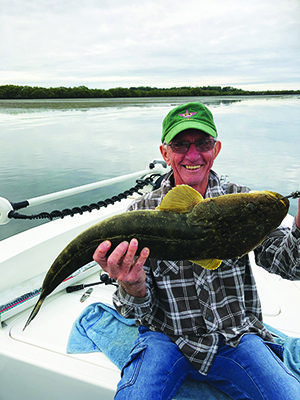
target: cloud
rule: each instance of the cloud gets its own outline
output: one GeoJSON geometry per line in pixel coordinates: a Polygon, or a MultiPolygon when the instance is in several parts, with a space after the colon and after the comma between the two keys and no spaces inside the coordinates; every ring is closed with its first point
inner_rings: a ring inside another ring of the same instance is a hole
{"type": "Polygon", "coordinates": [[[250,2],[245,0],[192,0],[188,1],[150,0],[107,1],[101,0],[70,0],[62,1],[34,0],[27,2],[20,0],[0,0],[1,10],[1,35],[7,39],[1,41],[1,58],[0,85],[9,83],[48,86],[75,86],[84,84],[90,87],[108,88],[118,86],[131,86],[144,85],[159,86],[206,85],[213,84],[238,86],[256,84],[285,84],[296,89],[300,87],[299,59],[300,7],[298,0],[254,0],[250,2]]]}

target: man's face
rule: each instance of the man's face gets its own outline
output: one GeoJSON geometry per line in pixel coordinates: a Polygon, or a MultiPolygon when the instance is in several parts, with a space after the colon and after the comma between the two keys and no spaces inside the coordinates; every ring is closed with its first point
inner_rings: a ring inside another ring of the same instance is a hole
{"type": "MultiPolygon", "coordinates": [[[[214,161],[218,154],[221,148],[221,144],[218,140],[212,150],[201,152],[196,149],[195,145],[191,145],[187,152],[183,154],[174,152],[169,145],[161,145],[160,147],[161,153],[164,159],[171,167],[174,173],[175,185],[186,184],[194,188],[200,193],[204,195],[207,186],[209,173],[214,161]]],[[[203,139],[212,139],[211,136],[201,131],[194,129],[188,129],[178,134],[171,142],[181,142],[183,141],[193,143],[203,139]]]]}

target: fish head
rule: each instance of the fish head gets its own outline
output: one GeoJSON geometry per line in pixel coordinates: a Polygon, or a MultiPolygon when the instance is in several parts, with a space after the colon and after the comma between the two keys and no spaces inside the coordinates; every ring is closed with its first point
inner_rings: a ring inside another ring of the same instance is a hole
{"type": "Polygon", "coordinates": [[[219,220],[227,220],[229,225],[234,225],[235,223],[256,225],[265,220],[273,220],[273,225],[278,226],[287,214],[289,207],[289,200],[278,193],[265,190],[266,191],[252,191],[248,193],[234,193],[212,198],[208,198],[200,202],[193,207],[191,214],[189,218],[189,223],[196,225],[205,221],[213,220],[215,223],[219,220]]]}
{"type": "Polygon", "coordinates": [[[273,216],[277,215],[279,223],[278,224],[282,221],[287,214],[289,209],[289,201],[287,198],[276,192],[265,190],[263,191],[252,191],[247,194],[249,199],[246,207],[249,209],[253,208],[251,207],[252,203],[256,212],[264,213],[264,215],[268,215],[273,216]]]}
{"type": "Polygon", "coordinates": [[[285,198],[279,193],[268,191],[254,191],[246,194],[241,197],[240,210],[241,219],[245,225],[255,227],[256,234],[260,236],[266,236],[280,225],[287,214],[289,209],[289,200],[285,198]]]}
{"type": "Polygon", "coordinates": [[[212,248],[217,247],[220,251],[214,255],[214,258],[221,259],[242,256],[255,248],[274,230],[279,226],[289,210],[289,201],[281,195],[277,193],[268,191],[256,191],[247,193],[238,193],[228,194],[213,198],[208,198],[196,205],[187,217],[189,226],[198,226],[199,229],[205,230],[209,236],[208,242],[212,244],[212,248]]]}

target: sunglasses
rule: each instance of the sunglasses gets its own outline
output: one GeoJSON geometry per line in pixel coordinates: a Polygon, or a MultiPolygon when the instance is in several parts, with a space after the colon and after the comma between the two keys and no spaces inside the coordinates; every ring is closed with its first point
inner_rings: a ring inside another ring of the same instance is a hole
{"type": "Polygon", "coordinates": [[[174,141],[166,145],[170,146],[173,152],[176,153],[184,154],[184,153],[188,152],[192,144],[194,144],[197,151],[200,152],[206,152],[211,150],[215,147],[216,140],[212,139],[203,139],[192,143],[188,141],[174,141]]]}

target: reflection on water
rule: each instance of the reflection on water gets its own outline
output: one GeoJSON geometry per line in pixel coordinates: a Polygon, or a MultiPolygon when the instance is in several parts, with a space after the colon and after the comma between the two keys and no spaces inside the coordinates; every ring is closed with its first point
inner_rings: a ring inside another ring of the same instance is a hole
{"type": "MultiPolygon", "coordinates": [[[[153,105],[159,106],[163,104],[170,104],[170,106],[187,103],[194,100],[195,98],[188,97],[160,98],[149,97],[147,98],[127,98],[119,99],[121,98],[103,99],[42,99],[36,100],[32,99],[24,100],[0,100],[0,107],[1,113],[11,113],[15,110],[22,110],[22,112],[30,112],[34,109],[42,111],[47,109],[54,110],[66,109],[64,110],[83,109],[110,107],[126,107],[130,106],[139,107],[147,107],[153,105]]],[[[227,105],[234,103],[243,101],[246,97],[241,96],[239,97],[200,97],[196,100],[206,104],[211,104],[218,105],[222,104],[227,105]]]]}
{"type": "MultiPolygon", "coordinates": [[[[154,159],[161,158],[158,147],[160,142],[162,119],[171,108],[190,101],[200,101],[207,105],[213,113],[222,143],[222,151],[215,163],[214,169],[219,173],[229,175],[231,181],[248,185],[254,189],[270,189],[286,194],[299,189],[300,179],[299,96],[278,96],[276,97],[241,97],[227,98],[215,97],[193,98],[149,98],[53,100],[0,100],[0,157],[1,161],[0,180],[0,196],[15,202],[52,192],[143,169],[154,159]]],[[[135,182],[128,182],[117,187],[93,191],[75,198],[68,198],[42,207],[49,211],[58,208],[64,208],[99,201],[135,182]]],[[[0,239],[37,224],[32,222],[12,221],[9,225],[0,226],[0,239]]],[[[291,213],[295,215],[297,203],[294,199],[291,203],[291,213]]],[[[35,213],[41,210],[36,207],[26,213],[35,213]]]]}

